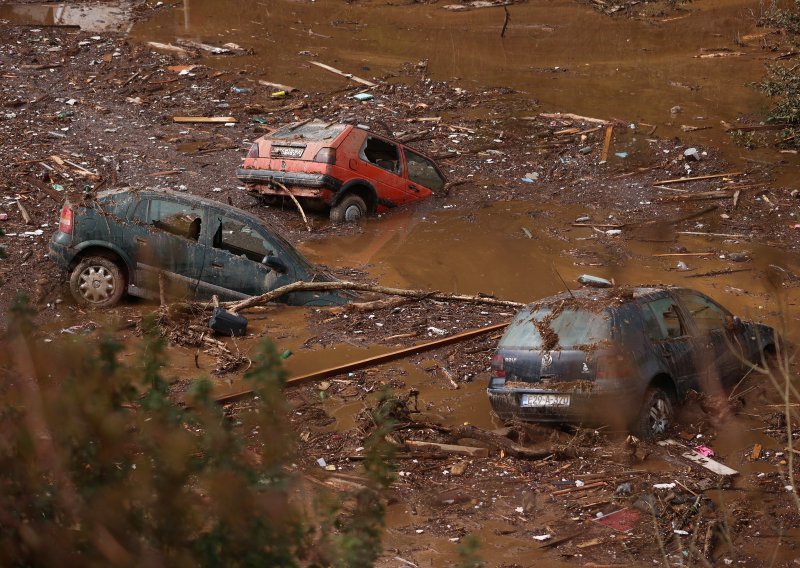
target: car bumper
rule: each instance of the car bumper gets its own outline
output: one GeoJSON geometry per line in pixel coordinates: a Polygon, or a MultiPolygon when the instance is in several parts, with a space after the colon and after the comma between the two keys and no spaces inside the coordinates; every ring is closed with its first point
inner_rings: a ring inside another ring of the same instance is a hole
{"type": "Polygon", "coordinates": [[[72,236],[60,231],[57,231],[53,236],[49,244],[48,251],[48,258],[58,265],[64,268],[69,267],[75,255],[72,245],[72,236]]]}
{"type": "Polygon", "coordinates": [[[623,391],[589,392],[583,391],[559,392],[537,389],[490,388],[487,391],[492,409],[503,421],[518,420],[533,422],[600,424],[609,424],[623,426],[638,412],[640,404],[636,402],[635,396],[623,391]],[[522,407],[523,394],[562,395],[569,396],[569,406],[522,407]]]}
{"type": "MultiPolygon", "coordinates": [[[[278,195],[284,194],[281,188],[268,186],[279,183],[285,186],[301,190],[317,190],[314,196],[319,196],[319,190],[327,189],[335,193],[342,185],[341,181],[330,175],[318,173],[292,172],[244,168],[237,168],[236,173],[237,178],[244,183],[266,185],[266,188],[260,188],[263,192],[278,195]]],[[[306,195],[292,191],[297,196],[311,197],[313,195],[306,195]]]]}

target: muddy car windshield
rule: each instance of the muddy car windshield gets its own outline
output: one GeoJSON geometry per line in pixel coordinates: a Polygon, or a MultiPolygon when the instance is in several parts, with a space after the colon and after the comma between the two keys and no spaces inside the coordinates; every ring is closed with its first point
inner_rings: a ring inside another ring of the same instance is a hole
{"type": "Polygon", "coordinates": [[[281,128],[272,133],[270,137],[274,139],[298,139],[318,141],[333,139],[340,135],[345,130],[346,125],[315,120],[310,122],[291,125],[281,128]]]}
{"type": "Polygon", "coordinates": [[[578,346],[593,344],[611,339],[610,315],[606,312],[597,313],[579,309],[575,310],[565,309],[552,319],[552,308],[546,307],[538,309],[533,315],[529,309],[522,309],[515,317],[500,342],[499,347],[507,349],[533,349],[572,348],[578,346]]]}

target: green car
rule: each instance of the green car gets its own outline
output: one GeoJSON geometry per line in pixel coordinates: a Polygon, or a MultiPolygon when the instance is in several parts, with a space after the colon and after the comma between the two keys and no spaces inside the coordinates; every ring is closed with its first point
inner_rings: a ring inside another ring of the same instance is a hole
{"type": "MultiPolygon", "coordinates": [[[[207,298],[217,294],[221,299],[236,300],[258,295],[297,281],[333,281],[332,277],[315,268],[295,248],[260,219],[240,209],[196,196],[163,190],[138,190],[127,189],[106,191],[75,205],[67,202],[62,209],[59,227],[49,244],[49,258],[70,272],[70,290],[79,304],[97,307],[112,307],[127,293],[133,296],[157,299],[162,289],[172,298],[207,298]]],[[[328,306],[344,304],[352,299],[349,295],[335,292],[298,291],[282,296],[281,301],[294,305],[328,306]]]]}

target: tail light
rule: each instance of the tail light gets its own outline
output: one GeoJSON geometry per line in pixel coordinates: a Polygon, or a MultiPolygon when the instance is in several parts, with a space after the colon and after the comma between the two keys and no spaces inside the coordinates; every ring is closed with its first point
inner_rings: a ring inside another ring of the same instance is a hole
{"type": "Polygon", "coordinates": [[[248,150],[247,158],[259,158],[259,147],[258,143],[254,143],[251,147],[249,151],[248,150]]]}
{"type": "Polygon", "coordinates": [[[502,355],[496,354],[492,357],[491,364],[491,378],[505,378],[506,374],[504,368],[504,359],[502,355]]]}
{"type": "Polygon", "coordinates": [[[312,161],[329,164],[334,164],[336,161],[336,149],[331,147],[322,147],[318,152],[312,161]]]}
{"type": "Polygon", "coordinates": [[[62,209],[60,218],[59,229],[62,233],[72,234],[73,230],[73,211],[69,204],[65,204],[62,209]]]}

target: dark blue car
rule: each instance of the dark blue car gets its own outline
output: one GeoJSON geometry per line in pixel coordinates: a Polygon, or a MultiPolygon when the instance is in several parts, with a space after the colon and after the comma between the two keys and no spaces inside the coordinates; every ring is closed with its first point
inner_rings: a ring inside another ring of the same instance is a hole
{"type": "MultiPolygon", "coordinates": [[[[52,238],[49,249],[49,258],[70,272],[70,290],[79,304],[106,308],[117,303],[126,292],[134,296],[158,298],[162,288],[170,297],[201,298],[216,294],[223,299],[235,300],[261,294],[296,281],[331,281],[331,277],[316,269],[288,242],[258,218],[240,209],[191,195],[161,190],[111,190],[73,205],[67,202],[62,209],[59,228],[52,238]]],[[[301,292],[285,295],[281,301],[296,305],[333,305],[346,303],[350,298],[336,292],[301,292]]]]}
{"type": "Polygon", "coordinates": [[[493,410],[503,420],[573,423],[602,423],[629,429],[641,437],[650,438],[664,432],[672,421],[673,407],[691,389],[714,393],[734,384],[750,369],[748,362],[760,364],[775,352],[775,333],[770,326],[740,320],[704,294],[684,288],[585,289],[546,298],[519,311],[502,338],[492,361],[488,394],[493,410]]]}

